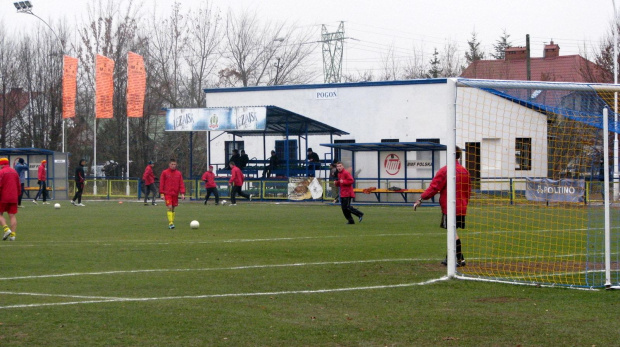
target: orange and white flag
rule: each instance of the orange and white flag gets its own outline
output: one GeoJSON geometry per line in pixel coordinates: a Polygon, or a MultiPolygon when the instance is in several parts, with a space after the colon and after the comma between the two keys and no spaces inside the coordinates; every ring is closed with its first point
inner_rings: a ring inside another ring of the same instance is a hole
{"type": "Polygon", "coordinates": [[[143,117],[143,110],[146,88],[146,73],[144,65],[144,61],[142,56],[132,52],[128,52],[127,87],[127,117],[143,117]]]}
{"type": "Polygon", "coordinates": [[[96,85],[95,110],[96,118],[113,118],[113,102],[114,86],[113,82],[114,64],[113,60],[104,56],[97,55],[96,60],[96,74],[95,79],[96,85]]]}
{"type": "Polygon", "coordinates": [[[77,91],[77,80],[78,60],[79,59],[64,55],[63,59],[62,98],[62,118],[71,118],[75,117],[75,106],[77,91]]]}

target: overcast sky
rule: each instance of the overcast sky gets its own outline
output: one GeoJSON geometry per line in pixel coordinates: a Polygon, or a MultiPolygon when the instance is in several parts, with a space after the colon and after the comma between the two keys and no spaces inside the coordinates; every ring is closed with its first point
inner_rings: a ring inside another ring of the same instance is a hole
{"type": "MultiPolygon", "coordinates": [[[[608,32],[613,18],[613,2],[609,0],[476,0],[376,0],[211,0],[211,4],[225,14],[229,7],[235,11],[254,10],[266,18],[285,22],[291,26],[308,27],[316,29],[316,40],[320,40],[321,25],[325,23],[330,31],[336,31],[340,21],[345,21],[345,59],[343,67],[345,72],[380,68],[381,62],[390,46],[394,47],[397,56],[406,56],[412,53],[413,47],[423,49],[429,60],[435,46],[440,52],[447,40],[458,43],[460,55],[464,55],[472,32],[476,31],[484,51],[488,53],[493,51],[493,45],[506,29],[514,46],[525,46],[525,36],[529,33],[532,46],[532,57],[542,56],[543,44],[551,40],[560,45],[560,55],[577,54],[598,44],[602,36],[608,32]]],[[[87,0],[31,0],[35,14],[50,22],[63,17],[72,22],[78,21],[85,12],[87,0]]],[[[27,30],[40,23],[35,17],[16,13],[12,0],[0,0],[0,20],[10,29],[27,30]]],[[[156,7],[158,11],[167,11],[175,0],[142,0],[146,9],[156,7]]],[[[195,7],[201,0],[181,0],[183,9],[195,7]]],[[[320,46],[317,42],[317,59],[320,66],[320,46]]]]}

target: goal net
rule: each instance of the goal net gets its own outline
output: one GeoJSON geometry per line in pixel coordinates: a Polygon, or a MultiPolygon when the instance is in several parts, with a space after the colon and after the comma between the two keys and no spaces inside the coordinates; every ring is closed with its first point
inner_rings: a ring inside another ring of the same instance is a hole
{"type": "Polygon", "coordinates": [[[609,173],[609,180],[605,182],[605,171],[613,170],[614,156],[618,153],[615,137],[619,130],[614,112],[616,94],[620,89],[612,85],[478,80],[458,79],[456,91],[456,144],[464,150],[462,163],[470,172],[472,188],[465,229],[458,231],[467,265],[456,269],[456,277],[507,282],[592,288],[619,285],[620,218],[618,196],[618,184],[614,183],[613,172],[609,173]],[[608,112],[609,131],[605,131],[604,112],[608,112]]]}

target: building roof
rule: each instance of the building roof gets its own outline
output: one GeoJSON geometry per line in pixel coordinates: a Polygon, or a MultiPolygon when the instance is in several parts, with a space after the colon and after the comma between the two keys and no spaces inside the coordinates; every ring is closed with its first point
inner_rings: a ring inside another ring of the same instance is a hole
{"type": "Polygon", "coordinates": [[[261,106],[266,108],[266,130],[226,130],[225,132],[241,137],[246,136],[294,136],[317,135],[348,135],[348,132],[338,129],[323,123],[276,106],[261,106]]]}
{"type": "MultiPolygon", "coordinates": [[[[595,64],[578,55],[568,55],[549,58],[530,58],[531,81],[581,82],[604,82],[585,78],[588,74],[587,69],[594,70],[600,78],[600,68],[595,64]]],[[[463,72],[461,77],[468,78],[484,79],[507,80],[527,80],[527,65],[525,59],[503,60],[499,59],[497,60],[482,60],[476,61],[469,65],[463,72]]]]}

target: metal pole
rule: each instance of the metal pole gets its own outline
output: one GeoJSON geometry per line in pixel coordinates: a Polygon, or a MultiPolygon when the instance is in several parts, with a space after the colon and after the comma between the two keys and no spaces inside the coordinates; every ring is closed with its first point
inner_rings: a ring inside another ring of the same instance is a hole
{"type": "MultiPolygon", "coordinates": [[[[619,152],[618,133],[614,131],[614,141],[613,164],[614,200],[618,200],[620,194],[619,175],[618,167],[619,161],[619,152]]],[[[614,40],[613,47],[614,76],[614,84],[618,85],[618,57],[617,53],[618,37],[617,9],[615,4],[615,0],[611,0],[614,8],[614,20],[613,36],[614,40]]],[[[614,91],[614,129],[617,129],[618,119],[618,93],[614,91]]],[[[606,156],[608,156],[608,152],[606,152],[606,156]]],[[[608,170],[608,166],[604,169],[608,170]]]]}
{"type": "MultiPolygon", "coordinates": [[[[604,256],[605,268],[605,284],[607,287],[611,286],[611,268],[610,223],[609,184],[609,170],[605,169],[604,172],[604,213],[604,246],[605,252],[604,256]]],[[[609,129],[608,125],[609,121],[608,116],[608,109],[606,106],[603,110],[604,149],[605,153],[608,153],[609,145],[608,141],[609,139],[609,129]]],[[[605,155],[603,164],[605,168],[608,168],[609,160],[608,155],[605,155]]]]}
{"type": "Polygon", "coordinates": [[[456,274],[456,149],[456,79],[447,79],[447,86],[448,97],[446,117],[447,128],[446,155],[448,179],[447,182],[447,276],[453,278],[456,274]]]}

